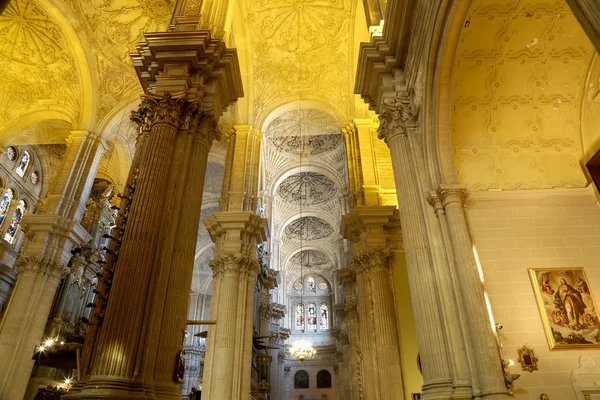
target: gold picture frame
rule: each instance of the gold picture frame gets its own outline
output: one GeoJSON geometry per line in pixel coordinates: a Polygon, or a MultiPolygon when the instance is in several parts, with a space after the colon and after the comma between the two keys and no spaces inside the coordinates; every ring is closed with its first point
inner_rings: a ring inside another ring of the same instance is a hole
{"type": "Polygon", "coordinates": [[[529,269],[529,273],[540,315],[550,350],[563,349],[600,348],[600,318],[594,298],[587,277],[583,268],[538,268],[536,269],[529,269]]]}

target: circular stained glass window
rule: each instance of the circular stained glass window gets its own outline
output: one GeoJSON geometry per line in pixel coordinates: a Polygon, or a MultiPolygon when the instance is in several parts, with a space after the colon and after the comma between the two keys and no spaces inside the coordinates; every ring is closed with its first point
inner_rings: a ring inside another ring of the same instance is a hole
{"type": "Polygon", "coordinates": [[[300,282],[296,282],[294,285],[294,289],[298,291],[302,290],[302,283],[300,282]]]}
{"type": "Polygon", "coordinates": [[[37,172],[38,171],[33,171],[30,176],[30,179],[33,185],[37,185],[39,182],[39,176],[37,172]]]}
{"type": "Polygon", "coordinates": [[[328,286],[326,282],[320,282],[319,285],[319,289],[323,290],[327,290],[328,286]]]}
{"type": "Polygon", "coordinates": [[[15,147],[11,146],[10,146],[6,148],[6,152],[7,158],[11,161],[15,160],[16,158],[17,152],[15,147]]]}

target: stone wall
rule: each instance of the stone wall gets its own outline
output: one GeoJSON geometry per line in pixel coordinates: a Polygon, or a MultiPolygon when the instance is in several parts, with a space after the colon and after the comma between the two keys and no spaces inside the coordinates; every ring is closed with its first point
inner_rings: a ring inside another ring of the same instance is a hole
{"type": "Polygon", "coordinates": [[[541,393],[549,394],[551,400],[570,400],[576,398],[570,379],[570,372],[579,367],[578,360],[581,355],[589,355],[600,365],[600,349],[549,350],[548,342],[546,338],[528,272],[528,268],[583,267],[588,277],[590,288],[597,301],[600,295],[600,208],[593,190],[589,187],[585,189],[558,189],[539,191],[508,191],[472,193],[468,201],[468,214],[495,320],[504,326],[499,335],[504,348],[504,358],[514,360],[516,364],[510,369],[512,373],[522,375],[514,384],[515,399],[538,399],[541,393]],[[526,344],[533,348],[538,359],[538,371],[531,372],[523,371],[517,361],[517,349],[526,344]]]}

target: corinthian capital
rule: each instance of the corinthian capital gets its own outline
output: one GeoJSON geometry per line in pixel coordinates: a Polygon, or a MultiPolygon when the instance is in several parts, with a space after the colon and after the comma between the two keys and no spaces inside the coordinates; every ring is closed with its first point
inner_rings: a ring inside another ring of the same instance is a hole
{"type": "Polygon", "coordinates": [[[371,250],[365,251],[353,258],[351,265],[352,270],[358,275],[371,272],[382,269],[390,269],[391,253],[388,249],[379,249],[377,250],[371,250]]]}
{"type": "Polygon", "coordinates": [[[466,200],[468,196],[467,185],[447,184],[442,184],[438,189],[437,193],[444,207],[448,204],[453,203],[459,203],[464,206],[466,200]]]}
{"type": "Polygon", "coordinates": [[[212,268],[215,278],[227,274],[233,274],[246,275],[250,276],[259,272],[259,266],[257,260],[248,256],[238,255],[225,255],[209,262],[209,266],[212,268]]]}
{"type": "Polygon", "coordinates": [[[174,97],[168,92],[161,96],[151,95],[146,95],[142,96],[142,102],[136,111],[132,111],[130,119],[139,126],[140,133],[151,129],[152,125],[160,123],[170,124],[178,128],[180,127],[182,120],[182,113],[187,99],[182,95],[178,95],[174,97]]]}
{"type": "Polygon", "coordinates": [[[16,268],[19,274],[42,275],[46,278],[50,279],[59,280],[67,273],[67,269],[62,265],[50,260],[41,259],[37,257],[21,257],[16,264],[16,268]]]}
{"type": "Polygon", "coordinates": [[[418,115],[418,108],[412,103],[408,97],[403,98],[395,97],[384,101],[381,107],[381,111],[379,115],[380,123],[378,130],[378,138],[383,140],[387,143],[395,137],[405,134],[407,128],[416,127],[418,115]]]}

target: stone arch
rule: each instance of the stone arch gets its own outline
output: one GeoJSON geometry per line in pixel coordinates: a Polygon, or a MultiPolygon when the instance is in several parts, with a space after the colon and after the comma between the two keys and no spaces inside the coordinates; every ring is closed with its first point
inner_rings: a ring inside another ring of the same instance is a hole
{"type": "Polygon", "coordinates": [[[316,97],[300,100],[292,97],[286,101],[285,99],[264,112],[264,116],[259,117],[255,124],[261,131],[266,133],[266,131],[269,125],[273,120],[287,112],[298,109],[314,109],[322,111],[330,115],[339,122],[341,129],[346,123],[343,110],[337,108],[327,103],[322,101],[316,97]]]}

